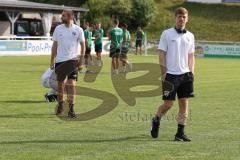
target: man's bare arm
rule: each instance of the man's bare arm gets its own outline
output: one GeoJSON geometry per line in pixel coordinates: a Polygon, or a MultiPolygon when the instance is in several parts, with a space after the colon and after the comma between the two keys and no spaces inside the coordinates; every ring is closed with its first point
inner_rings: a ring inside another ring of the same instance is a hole
{"type": "Polygon", "coordinates": [[[81,49],[79,63],[79,68],[83,65],[83,61],[85,52],[85,42],[80,42],[81,49]]]}
{"type": "Polygon", "coordinates": [[[57,44],[58,46],[57,41],[54,41],[52,46],[51,55],[50,68],[53,69],[54,68],[55,58],[57,54],[57,44]]]}
{"type": "Polygon", "coordinates": [[[88,48],[88,39],[85,39],[85,47],[88,48]]]}
{"type": "Polygon", "coordinates": [[[162,79],[163,81],[165,79],[166,71],[167,71],[166,64],[166,52],[162,50],[160,50],[159,57],[159,62],[161,71],[162,79]]]}
{"type": "Polygon", "coordinates": [[[190,70],[194,75],[195,63],[195,58],[194,53],[190,53],[192,54],[188,54],[188,65],[190,70]]]}

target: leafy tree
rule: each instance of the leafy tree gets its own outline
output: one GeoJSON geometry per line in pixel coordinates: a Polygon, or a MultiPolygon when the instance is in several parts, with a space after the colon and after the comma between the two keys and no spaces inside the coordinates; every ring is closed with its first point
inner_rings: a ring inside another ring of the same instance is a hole
{"type": "Polygon", "coordinates": [[[86,14],[82,15],[84,21],[87,21],[93,24],[94,24],[99,21],[103,23],[103,28],[109,28],[110,26],[110,18],[112,17],[116,17],[121,21],[119,22],[124,23],[128,24],[128,25],[131,30],[135,30],[138,26],[144,27],[148,25],[154,15],[156,10],[155,8],[155,4],[154,0],[70,0],[28,0],[31,1],[43,3],[48,3],[62,5],[66,5],[71,6],[88,8],[90,10],[86,14]]]}
{"type": "Polygon", "coordinates": [[[131,22],[131,25],[144,27],[148,25],[148,24],[151,20],[154,15],[156,10],[155,5],[155,4],[154,0],[133,0],[133,5],[134,7],[132,11],[132,16],[133,18],[131,22]]]}

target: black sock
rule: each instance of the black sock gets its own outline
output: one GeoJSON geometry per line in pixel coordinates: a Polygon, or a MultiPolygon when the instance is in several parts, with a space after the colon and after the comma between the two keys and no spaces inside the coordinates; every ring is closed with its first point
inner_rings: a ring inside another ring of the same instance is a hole
{"type": "Polygon", "coordinates": [[[160,117],[156,115],[154,118],[155,121],[159,122],[161,119],[160,117]]]}
{"type": "Polygon", "coordinates": [[[178,124],[177,135],[183,135],[184,133],[184,128],[185,126],[181,124],[178,124]]]}
{"type": "Polygon", "coordinates": [[[70,112],[74,112],[74,104],[69,104],[69,110],[70,112]]]}

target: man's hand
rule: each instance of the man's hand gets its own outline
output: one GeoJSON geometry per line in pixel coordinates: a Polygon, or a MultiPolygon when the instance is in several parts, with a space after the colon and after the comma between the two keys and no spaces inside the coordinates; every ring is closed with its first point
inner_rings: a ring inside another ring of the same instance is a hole
{"type": "Polygon", "coordinates": [[[52,48],[51,55],[50,67],[53,71],[54,67],[55,58],[57,54],[57,44],[58,46],[57,41],[54,41],[53,44],[52,48]]]}
{"type": "Polygon", "coordinates": [[[192,72],[193,76],[194,75],[195,63],[195,58],[194,53],[190,53],[189,55],[188,53],[188,64],[190,72],[192,72]]]}
{"type": "Polygon", "coordinates": [[[162,74],[161,78],[163,82],[164,80],[165,82],[166,74],[166,73],[162,74]]]}
{"type": "Polygon", "coordinates": [[[80,71],[83,67],[83,63],[85,51],[85,42],[80,42],[81,50],[80,56],[78,64],[78,70],[80,71]]]}
{"type": "Polygon", "coordinates": [[[51,62],[50,67],[51,70],[55,69],[54,68],[54,63],[51,62]]]}

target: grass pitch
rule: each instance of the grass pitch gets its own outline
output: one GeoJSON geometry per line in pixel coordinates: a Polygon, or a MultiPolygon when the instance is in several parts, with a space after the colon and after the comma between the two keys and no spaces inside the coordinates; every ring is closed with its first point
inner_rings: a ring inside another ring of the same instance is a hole
{"type": "MultiPolygon", "coordinates": [[[[120,99],[113,88],[109,73],[110,59],[104,56],[104,67],[97,79],[94,83],[87,83],[82,81],[83,73],[79,77],[78,85],[95,89],[100,89],[111,93],[117,96],[119,101],[117,107],[111,112],[94,120],[86,121],[62,121],[54,115],[55,103],[45,103],[43,96],[47,90],[42,87],[40,83],[40,77],[49,65],[49,56],[36,56],[34,57],[0,57],[0,159],[7,160],[25,160],[32,159],[36,160],[55,159],[59,160],[68,159],[95,160],[93,159],[116,160],[133,160],[137,159],[146,160],[154,159],[159,160],[240,160],[240,121],[239,123],[240,103],[239,93],[240,87],[240,64],[238,59],[196,59],[195,90],[196,98],[190,100],[190,116],[186,132],[194,140],[190,143],[181,143],[172,141],[176,130],[176,122],[174,118],[177,111],[177,104],[175,104],[161,124],[160,137],[154,141],[149,135],[151,115],[155,112],[157,107],[161,102],[161,96],[144,98],[138,98],[136,106],[133,107],[129,106],[120,99]]],[[[78,96],[76,108],[77,112],[84,112],[95,108],[101,101],[88,97],[78,96]]],[[[158,63],[158,56],[137,56],[131,55],[130,60],[137,63],[146,62],[158,63]]]]}

